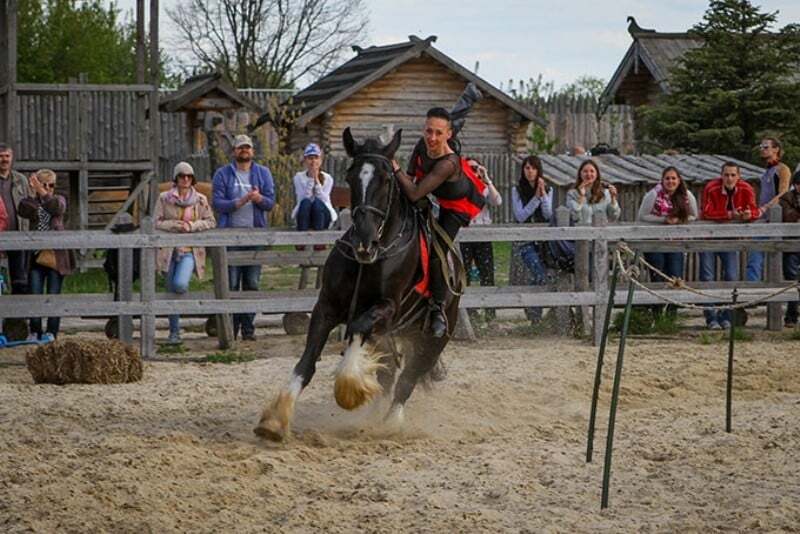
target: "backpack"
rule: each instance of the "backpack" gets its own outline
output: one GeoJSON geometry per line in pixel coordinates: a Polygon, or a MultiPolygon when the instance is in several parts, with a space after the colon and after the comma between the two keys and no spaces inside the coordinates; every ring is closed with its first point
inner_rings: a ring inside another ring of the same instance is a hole
{"type": "MultiPolygon", "coordinates": [[[[555,269],[559,271],[574,273],[575,269],[575,241],[569,240],[552,240],[544,242],[540,242],[540,247],[539,249],[542,260],[548,268],[555,269]]],[[[555,217],[551,217],[550,226],[555,227],[555,217]]]]}

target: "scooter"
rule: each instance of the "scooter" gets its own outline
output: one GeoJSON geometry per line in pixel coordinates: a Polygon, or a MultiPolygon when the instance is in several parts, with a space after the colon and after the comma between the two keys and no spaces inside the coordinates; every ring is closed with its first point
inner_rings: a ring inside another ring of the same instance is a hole
{"type": "Polygon", "coordinates": [[[0,349],[7,348],[11,348],[19,346],[30,345],[42,345],[53,342],[54,338],[52,334],[46,333],[42,335],[41,339],[35,340],[31,340],[9,341],[4,335],[0,334],[0,349]]]}

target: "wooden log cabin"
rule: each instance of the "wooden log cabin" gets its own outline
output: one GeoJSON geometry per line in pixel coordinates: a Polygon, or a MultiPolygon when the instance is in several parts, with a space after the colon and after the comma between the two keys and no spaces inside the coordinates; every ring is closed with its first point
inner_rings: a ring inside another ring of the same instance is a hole
{"type": "MultiPolygon", "coordinates": [[[[289,127],[287,147],[292,152],[300,150],[309,142],[318,142],[329,156],[344,156],[341,134],[348,125],[356,137],[381,136],[402,128],[405,134],[399,154],[408,155],[420,136],[426,111],[433,106],[452,107],[468,82],[474,82],[484,95],[471,112],[459,137],[465,153],[484,153],[522,154],[526,152],[528,128],[532,122],[547,126],[534,112],[433,47],[435,36],[423,39],[411,35],[408,42],[367,48],[353,47],[356,56],[297,94],[286,105],[296,118],[289,127]]],[[[268,122],[269,117],[262,117],[258,123],[268,122]]]]}

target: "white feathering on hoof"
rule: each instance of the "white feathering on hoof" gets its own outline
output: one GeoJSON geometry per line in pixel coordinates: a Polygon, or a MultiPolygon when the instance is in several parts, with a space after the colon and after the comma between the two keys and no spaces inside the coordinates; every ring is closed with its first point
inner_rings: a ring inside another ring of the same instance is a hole
{"type": "Polygon", "coordinates": [[[288,434],[296,400],[302,390],[302,377],[293,374],[289,384],[279,394],[263,411],[259,423],[253,430],[256,435],[274,441],[282,441],[288,434]]]}
{"type": "Polygon", "coordinates": [[[338,405],[347,410],[353,410],[371,400],[383,390],[377,379],[376,374],[378,369],[385,365],[380,362],[382,355],[371,348],[362,345],[362,334],[356,334],[346,349],[344,355],[337,368],[335,375],[334,393],[338,405]]]}

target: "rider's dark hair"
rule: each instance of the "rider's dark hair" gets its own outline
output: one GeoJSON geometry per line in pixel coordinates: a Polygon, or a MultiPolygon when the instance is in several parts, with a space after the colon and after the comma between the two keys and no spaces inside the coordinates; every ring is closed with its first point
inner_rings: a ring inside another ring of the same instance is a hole
{"type": "Polygon", "coordinates": [[[426,118],[440,118],[445,120],[451,123],[452,121],[450,113],[445,109],[441,107],[434,107],[429,109],[426,115],[426,118]]]}

